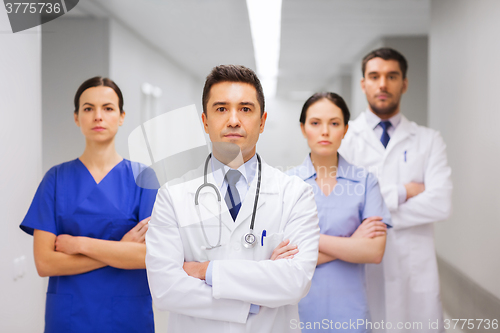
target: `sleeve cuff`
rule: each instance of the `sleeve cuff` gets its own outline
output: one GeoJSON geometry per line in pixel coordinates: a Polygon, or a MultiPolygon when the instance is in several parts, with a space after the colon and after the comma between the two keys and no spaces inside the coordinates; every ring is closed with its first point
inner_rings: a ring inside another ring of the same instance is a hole
{"type": "Polygon", "coordinates": [[[208,285],[212,286],[212,275],[213,265],[213,261],[210,261],[210,262],[207,268],[205,275],[205,283],[208,285]]]}
{"type": "Polygon", "coordinates": [[[404,185],[399,185],[398,188],[398,205],[400,205],[406,202],[407,197],[407,193],[406,189],[404,185]]]}

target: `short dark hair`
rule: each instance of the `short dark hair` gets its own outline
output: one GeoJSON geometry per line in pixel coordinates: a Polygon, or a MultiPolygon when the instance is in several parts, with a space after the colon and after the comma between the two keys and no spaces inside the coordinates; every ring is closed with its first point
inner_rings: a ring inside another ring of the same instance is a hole
{"type": "Polygon", "coordinates": [[[74,113],[78,114],[80,98],[84,91],[88,89],[93,87],[104,86],[109,87],[113,89],[117,95],[119,100],[119,107],[120,113],[124,113],[123,106],[123,97],[122,93],[120,89],[115,82],[108,78],[104,78],[100,76],[96,76],[87,80],[81,84],[76,93],[74,99],[74,104],[75,108],[74,113]]]}
{"type": "Polygon", "coordinates": [[[380,48],[372,51],[365,56],[362,61],[362,74],[365,78],[366,63],[370,60],[374,58],[381,58],[385,60],[396,60],[399,64],[400,69],[402,73],[403,79],[405,79],[407,74],[408,64],[406,58],[399,52],[391,48],[383,47],[385,48],[380,48]]]}
{"type": "Polygon", "coordinates": [[[221,65],[213,68],[209,75],[207,76],[203,90],[202,99],[203,111],[206,116],[208,102],[211,88],[214,85],[223,82],[240,82],[250,84],[256,89],[257,99],[261,109],[261,116],[263,115],[265,108],[265,102],[263,90],[259,79],[254,71],[244,66],[238,65],[221,65]]]}
{"type": "Polygon", "coordinates": [[[320,93],[316,93],[307,99],[302,108],[300,119],[300,124],[305,124],[307,113],[307,111],[311,105],[323,99],[327,99],[328,100],[341,109],[344,119],[344,125],[348,124],[350,117],[350,113],[346,103],[342,97],[335,93],[331,92],[322,92],[320,93]]]}

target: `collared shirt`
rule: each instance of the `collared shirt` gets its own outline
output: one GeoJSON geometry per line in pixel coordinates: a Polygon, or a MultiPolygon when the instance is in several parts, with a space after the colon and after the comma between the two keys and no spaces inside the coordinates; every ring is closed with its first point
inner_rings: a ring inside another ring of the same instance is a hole
{"type": "MultiPolygon", "coordinates": [[[[377,138],[381,138],[383,131],[383,129],[379,122],[383,121],[379,117],[369,110],[366,110],[366,114],[365,116],[368,126],[372,128],[377,138]]],[[[390,138],[391,138],[401,121],[401,114],[398,112],[397,114],[387,120],[391,123],[391,126],[386,130],[390,138]]],[[[401,204],[405,202],[407,198],[407,192],[405,186],[401,183],[398,187],[398,203],[401,204]]]]}
{"type": "MultiPolygon", "coordinates": [[[[360,225],[364,219],[373,216],[381,216],[384,223],[391,227],[391,218],[382,196],[376,177],[362,168],[349,164],[339,153],[338,158],[337,183],[329,195],[325,195],[316,181],[317,175],[309,154],[301,165],[289,171],[288,174],[297,176],[312,186],[318,211],[319,223],[321,234],[340,237],[350,237],[360,225]]],[[[355,264],[338,259],[318,266],[313,277],[309,293],[299,303],[299,315],[301,322],[321,322],[326,318],[335,319],[336,322],[353,322],[357,320],[369,318],[365,287],[365,277],[364,264],[355,264]]],[[[353,332],[364,333],[369,332],[363,327],[358,328],[353,332]]]]}
{"type": "MultiPolygon", "coordinates": [[[[366,110],[366,120],[369,126],[369,127],[373,129],[378,138],[382,137],[383,129],[379,122],[383,121],[379,117],[369,110],[366,110]]],[[[393,134],[398,125],[400,124],[401,120],[401,114],[398,112],[397,114],[387,120],[393,125],[389,127],[387,131],[391,138],[393,134]]]]}
{"type": "MultiPolygon", "coordinates": [[[[236,184],[236,186],[241,201],[242,203],[254,178],[256,174],[258,166],[256,154],[237,169],[242,175],[236,184]]],[[[214,179],[220,191],[222,198],[225,198],[227,191],[227,187],[228,185],[225,176],[226,174],[231,168],[217,159],[216,157],[212,155],[211,162],[213,173],[214,179]]]]}

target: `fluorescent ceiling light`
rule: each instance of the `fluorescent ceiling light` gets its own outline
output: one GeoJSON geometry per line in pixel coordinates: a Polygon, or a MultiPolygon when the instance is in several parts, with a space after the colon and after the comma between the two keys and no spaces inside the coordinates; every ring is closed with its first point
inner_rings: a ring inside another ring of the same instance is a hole
{"type": "Polygon", "coordinates": [[[279,63],[280,49],[281,15],[282,0],[246,0],[248,10],[254,50],[257,72],[260,78],[265,93],[267,97],[272,97],[276,95],[279,63]]]}

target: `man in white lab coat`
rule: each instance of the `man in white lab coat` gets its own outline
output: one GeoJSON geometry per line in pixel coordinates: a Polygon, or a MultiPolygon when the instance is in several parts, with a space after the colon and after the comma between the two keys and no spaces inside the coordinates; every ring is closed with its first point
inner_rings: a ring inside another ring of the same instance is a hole
{"type": "Polygon", "coordinates": [[[259,160],[256,154],[256,143],[264,128],[267,114],[264,110],[264,97],[259,80],[253,71],[242,66],[216,66],[206,79],[203,95],[203,125],[213,144],[213,155],[206,160],[206,182],[215,186],[216,190],[207,186],[197,194],[197,190],[204,182],[204,166],[188,174],[174,185],[167,184],[159,190],[146,238],[147,251],[146,264],[151,293],[156,308],[170,311],[168,332],[287,332],[300,331],[297,302],[307,294],[317,261],[319,236],[318,218],[312,188],[297,177],[291,177],[259,160]],[[254,208],[256,213],[253,234],[256,238],[256,244],[250,248],[245,247],[244,235],[249,233],[254,208]],[[195,207],[195,198],[199,199],[199,215],[195,207]],[[261,171],[260,191],[259,186],[259,167],[261,171]],[[217,200],[216,192],[220,192],[220,201],[217,200]],[[219,217],[219,207],[223,211],[219,217]]]}
{"type": "Polygon", "coordinates": [[[387,233],[386,251],[381,266],[367,266],[367,289],[373,323],[384,320],[387,332],[443,332],[442,311],[439,290],[439,281],[434,244],[433,223],[449,218],[451,208],[451,170],[447,163],[446,146],[439,132],[419,125],[406,119],[400,112],[400,100],[408,85],[406,58],[398,52],[388,47],[371,51],[363,60],[361,86],[369,105],[368,109],[352,122],[340,148],[340,153],[353,164],[365,167],[377,175],[385,201],[392,214],[393,229],[387,233]]]}

